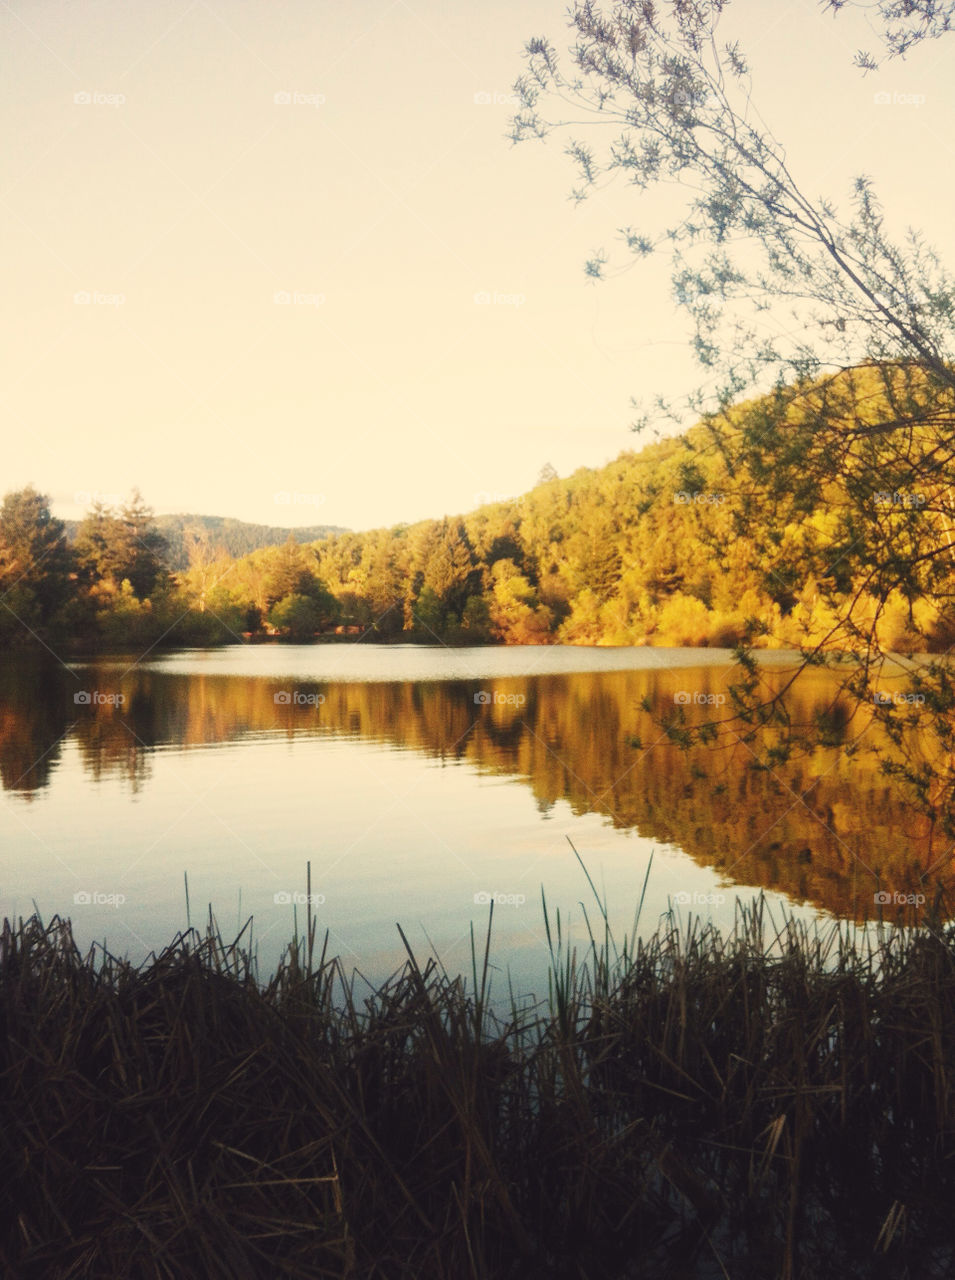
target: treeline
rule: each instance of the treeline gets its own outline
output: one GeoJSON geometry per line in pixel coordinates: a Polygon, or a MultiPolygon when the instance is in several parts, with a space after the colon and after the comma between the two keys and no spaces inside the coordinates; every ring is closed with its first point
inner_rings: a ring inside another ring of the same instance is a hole
{"type": "MultiPolygon", "coordinates": [[[[329,537],[301,547],[262,550],[236,561],[216,555],[180,575],[183,588],[221,618],[250,607],[265,619],[275,621],[272,585],[277,554],[296,566],[306,585],[294,594],[309,596],[317,579],[335,600],[337,622],[382,639],[404,636],[461,643],[733,645],[742,637],[748,616],[772,613],[773,598],[747,560],[747,546],[719,532],[729,519],[712,493],[704,500],[682,501],[687,492],[698,493],[704,484],[685,440],[673,440],[622,456],[602,470],[582,468],[566,480],[550,475],[522,498],[486,505],[464,515],[329,537]],[[723,543],[723,555],[714,558],[713,539],[723,543]]],[[[297,611],[305,607],[295,600],[285,607],[297,611]]]]}
{"type": "MultiPolygon", "coordinates": [[[[93,507],[70,546],[43,498],[31,489],[7,495],[0,513],[0,640],[46,630],[90,643],[219,643],[266,632],[303,640],[341,626],[381,639],[399,637],[462,643],[732,646],[748,637],[763,645],[797,647],[818,642],[834,629],[844,602],[852,600],[854,626],[871,623],[883,648],[898,651],[948,648],[954,642],[955,556],[937,554],[954,543],[943,506],[928,492],[897,491],[898,458],[870,459],[827,484],[813,483],[779,497],[765,477],[733,465],[703,425],[682,436],[627,453],[601,469],[582,468],[564,480],[549,470],[528,494],[461,515],[357,533],[337,533],[302,545],[294,539],[235,558],[210,528],[187,528],[176,561],[155,520],[136,493],[121,510],[93,507]],[[872,569],[888,557],[894,578],[872,569]]],[[[862,370],[826,385],[829,409],[836,385],[849,427],[858,432],[859,414],[879,415],[892,389],[880,371],[862,370]]],[[[813,414],[820,412],[811,390],[803,390],[782,425],[774,405],[777,452],[811,449],[813,414]]],[[[769,398],[739,406],[737,418],[768,413],[769,398]]]]}
{"type": "Polygon", "coordinates": [[[135,647],[160,643],[171,645],[226,643],[267,629],[304,638],[335,624],[340,607],[309,567],[308,557],[292,538],[260,556],[255,581],[231,590],[226,581],[241,562],[231,558],[207,526],[195,523],[180,531],[188,570],[176,572],[177,552],[136,490],[121,508],[96,503],[69,539],[64,522],[52,516],[47,498],[31,487],[6,494],[0,512],[0,644],[22,644],[35,640],[84,646],[135,647]],[[210,590],[215,596],[215,610],[206,601],[210,590]]]}
{"type": "Polygon", "coordinates": [[[384,634],[420,630],[451,640],[618,645],[733,646],[742,640],[784,648],[816,645],[836,633],[851,611],[851,641],[870,632],[884,651],[947,650],[955,641],[955,537],[947,472],[925,463],[949,406],[935,402],[936,391],[915,371],[866,366],[739,405],[719,420],[621,457],[601,469],[580,469],[565,480],[551,475],[519,499],[487,505],[465,515],[326,539],[309,549],[318,573],[351,621],[384,634]],[[815,440],[820,422],[843,422],[846,439],[839,467],[821,458],[815,440]],[[910,424],[901,444],[887,428],[900,420],[910,424]]]}

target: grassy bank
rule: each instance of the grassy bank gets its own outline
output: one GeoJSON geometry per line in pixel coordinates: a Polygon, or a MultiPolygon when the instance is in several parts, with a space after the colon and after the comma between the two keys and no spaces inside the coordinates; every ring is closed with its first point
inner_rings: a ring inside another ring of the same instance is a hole
{"type": "Polygon", "coordinates": [[[0,942],[0,1272],[15,1277],[546,1277],[925,1277],[952,1274],[955,1189],[955,933],[949,927],[864,934],[844,928],[825,933],[787,922],[776,930],[758,902],[726,937],[699,923],[679,929],[672,920],[647,942],[630,937],[619,950],[605,931],[578,962],[555,920],[547,920],[553,959],[550,1001],[501,1023],[488,1009],[488,949],[481,943],[467,981],[413,960],[367,1000],[312,937],[293,944],[271,980],[257,983],[245,933],[227,945],[213,925],[181,936],[140,968],[98,950],[81,956],[66,920],[6,922],[0,942]]]}

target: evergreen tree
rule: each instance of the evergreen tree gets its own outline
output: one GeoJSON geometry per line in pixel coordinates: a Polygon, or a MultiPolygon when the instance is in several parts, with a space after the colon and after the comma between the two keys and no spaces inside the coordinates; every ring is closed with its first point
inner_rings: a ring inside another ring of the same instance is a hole
{"type": "Polygon", "coordinates": [[[114,591],[118,590],[124,580],[129,582],[135,597],[145,599],[154,588],[164,569],[165,540],[155,527],[153,512],[144,502],[138,490],[134,489],[129,499],[119,511],[96,502],[81,524],[77,534],[75,550],[80,569],[88,583],[103,583],[114,591]]]}
{"type": "MultiPolygon", "coordinates": [[[[4,607],[1,634],[9,637],[35,626],[45,626],[52,622],[71,595],[70,579],[72,560],[66,541],[64,523],[51,515],[48,498],[29,487],[6,494],[0,509],[0,602],[4,607]]],[[[25,640],[27,632],[18,637],[25,640]]]]}

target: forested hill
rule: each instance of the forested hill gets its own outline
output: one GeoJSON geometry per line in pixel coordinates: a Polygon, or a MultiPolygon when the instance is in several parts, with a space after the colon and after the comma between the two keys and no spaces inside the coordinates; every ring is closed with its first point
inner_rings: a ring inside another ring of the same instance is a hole
{"type": "MultiPolygon", "coordinates": [[[[638,643],[732,645],[741,634],[746,616],[772,611],[773,599],[747,561],[752,548],[733,536],[730,508],[719,488],[718,467],[705,463],[682,437],[621,454],[615,461],[599,469],[581,468],[567,478],[549,477],[522,496],[457,515],[389,528],[332,536],[302,549],[314,573],[338,601],[344,619],[388,636],[408,630],[454,640],[489,639],[513,643],[633,644],[638,643]]],[[[237,566],[232,580],[241,582],[264,552],[237,566]]]]}
{"type": "Polygon", "coordinates": [[[459,643],[732,646],[750,635],[765,645],[814,645],[831,634],[848,600],[856,626],[874,625],[881,645],[892,651],[941,651],[955,644],[955,535],[945,497],[947,477],[919,466],[921,456],[932,459],[954,415],[929,383],[892,367],[854,371],[735,407],[719,436],[703,426],[562,479],[550,470],[528,494],[461,514],[357,533],[318,527],[288,531],[214,517],[154,516],[137,493],[121,510],[92,509],[68,545],[45,497],[31,488],[5,495],[0,513],[0,584],[6,608],[0,615],[0,645],[44,636],[95,645],[216,643],[264,633],[305,640],[341,627],[370,639],[410,638],[459,643]],[[819,432],[819,422],[845,424],[838,470],[827,455],[834,435],[819,432]],[[902,442],[882,425],[901,419],[913,424],[902,442]],[[759,448],[745,452],[746,430],[759,448]]]}
{"type": "Polygon", "coordinates": [[[452,640],[488,638],[509,643],[634,644],[732,646],[750,634],[761,644],[795,647],[828,637],[851,599],[855,625],[874,627],[881,644],[894,651],[943,650],[955,641],[955,565],[944,475],[918,459],[935,457],[950,414],[937,387],[914,370],[869,366],[777,391],[729,409],[716,435],[706,425],[619,457],[600,469],[583,468],[564,479],[552,474],[523,496],[455,516],[387,529],[337,535],[308,547],[311,570],[338,601],[345,619],[381,633],[413,630],[452,640]],[[913,424],[903,440],[884,426],[901,420],[913,424]],[[838,444],[839,466],[828,454],[838,444]]]}
{"type": "MultiPolygon", "coordinates": [[[[347,531],[342,526],[314,525],[294,529],[250,523],[228,517],[188,514],[167,514],[154,517],[154,526],[167,541],[166,564],[171,571],[180,572],[189,567],[188,545],[197,535],[214,549],[223,551],[230,557],[239,558],[261,548],[284,543],[291,532],[299,542],[310,542],[347,531]]],[[[75,543],[80,521],[65,521],[67,539],[75,543]]]]}

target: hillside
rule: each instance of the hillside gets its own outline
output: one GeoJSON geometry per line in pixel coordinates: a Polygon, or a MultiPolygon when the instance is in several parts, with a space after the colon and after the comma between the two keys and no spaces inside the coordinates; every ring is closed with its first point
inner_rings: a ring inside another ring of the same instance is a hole
{"type": "MultiPolygon", "coordinates": [[[[239,558],[259,549],[285,542],[290,532],[300,542],[311,542],[348,531],[339,526],[316,525],[290,529],[286,527],[255,524],[228,517],[191,514],[161,514],[154,518],[154,525],[167,541],[169,548],[166,562],[170,571],[181,572],[188,568],[189,560],[186,542],[186,531],[197,531],[214,552],[222,551],[231,558],[239,558]]],[[[68,540],[73,543],[80,521],[65,521],[68,540]]]]}
{"type": "MultiPolygon", "coordinates": [[[[451,517],[328,538],[309,549],[309,569],[338,601],[344,619],[381,635],[410,631],[442,640],[621,645],[732,646],[748,635],[767,646],[798,647],[828,638],[851,600],[854,626],[874,627],[880,643],[894,651],[940,651],[955,641],[953,533],[945,467],[939,466],[954,409],[918,371],[866,366],[814,383],[806,382],[733,407],[715,435],[706,425],[621,456],[606,466],[546,480],[522,496],[451,517]],[[900,420],[912,424],[903,437],[893,429],[900,420]]],[[[240,564],[236,584],[246,576],[240,564]]]]}
{"type": "Polygon", "coordinates": [[[955,411],[934,386],[912,370],[866,366],[734,406],[714,433],[707,424],[619,457],[604,467],[544,479],[524,495],[457,515],[359,532],[319,526],[289,530],[216,517],[174,515],[155,518],[140,499],[120,517],[102,514],[75,545],[62,549],[42,496],[31,490],[6,496],[0,526],[14,621],[0,619],[0,644],[17,617],[85,642],[217,643],[264,632],[305,639],[340,628],[372,638],[461,643],[701,646],[731,647],[744,640],[790,648],[840,642],[873,630],[881,646],[895,652],[943,651],[955,640],[955,523],[944,460],[955,411]],[[170,540],[166,555],[155,534],[170,540]]]}

